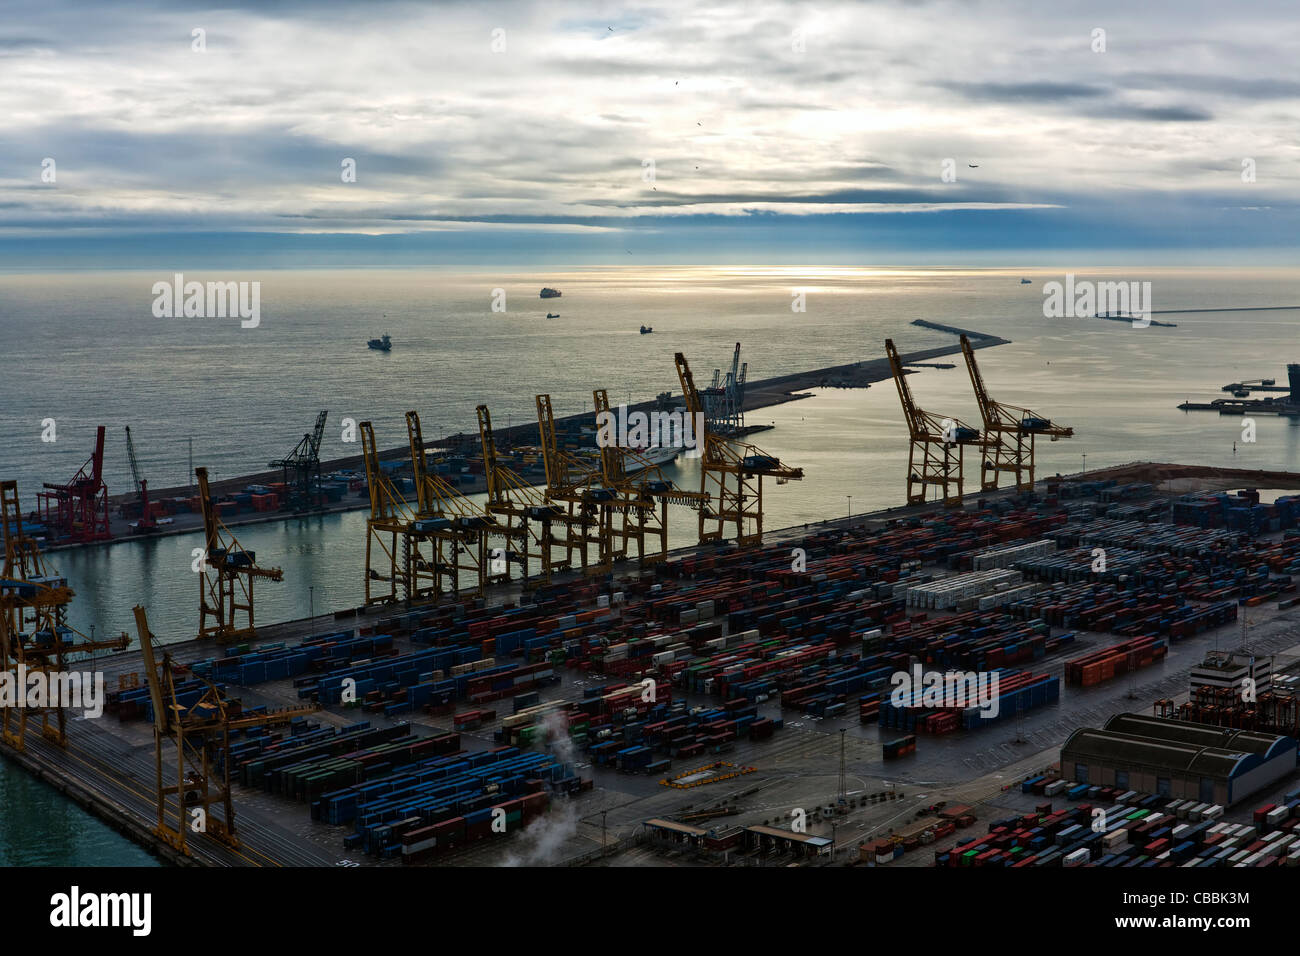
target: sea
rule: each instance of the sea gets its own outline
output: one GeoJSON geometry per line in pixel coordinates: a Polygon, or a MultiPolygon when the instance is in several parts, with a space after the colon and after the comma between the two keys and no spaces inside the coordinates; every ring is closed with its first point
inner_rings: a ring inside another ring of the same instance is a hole
{"type": "MultiPolygon", "coordinates": [[[[0,336],[6,351],[0,396],[0,478],[16,478],[24,511],[45,482],[67,481],[88,461],[97,425],[108,426],[104,471],[111,493],[132,487],[124,430],[129,425],[142,473],[154,489],[188,484],[191,464],[205,465],[216,480],[256,472],[292,449],[322,408],[330,411],[321,458],[358,454],[345,421],[372,420],[381,449],[405,444],[404,412],[418,409],[426,437],[476,430],[475,406],[487,403],[498,427],[535,421],[535,395],[548,393],[558,416],[591,409],[593,388],[606,388],[614,405],[680,391],[672,356],[683,351],[699,385],[728,370],[737,341],[751,380],[882,357],[887,337],[904,353],[956,342],[953,335],[911,324],[919,319],[1001,336],[1011,342],[976,353],[991,396],[1074,427],[1075,438],[1038,445],[1038,474],[1072,473],[1141,460],[1300,471],[1300,421],[1260,415],[1250,443],[1241,418],[1178,410],[1178,403],[1222,397],[1225,383],[1272,378],[1284,386],[1289,362],[1300,361],[1300,310],[1242,311],[1300,304],[1300,270],[1096,267],[1073,272],[1073,282],[1149,281],[1154,318],[1175,328],[1045,315],[1044,284],[1067,281],[1065,270],[866,267],[628,267],[561,271],[396,269],[184,272],[184,281],[260,282],[258,325],[245,329],[238,318],[161,318],[154,316],[155,282],[174,282],[174,272],[0,273],[0,336]],[[369,350],[366,341],[388,333],[392,352],[369,350]],[[559,288],[562,298],[539,299],[542,286],[559,288]]],[[[904,504],[907,443],[897,391],[888,379],[868,389],[816,388],[809,398],[748,412],[747,423],[775,426],[751,437],[761,449],[805,470],[805,480],[765,489],[766,527],[777,528],[904,504]]],[[[190,565],[196,534],[59,552],[52,561],[77,592],[69,623],[86,633],[133,633],[131,606],[145,604],[154,631],[165,641],[189,639],[197,626],[198,584],[190,565]]],[[[284,520],[238,529],[240,543],[285,572],[283,583],[258,583],[258,621],[268,623],[355,605],[362,599],[365,525],[363,512],[284,520]]],[[[21,771],[0,760],[0,864],[97,861],[114,866],[140,862],[142,852],[21,771]]],[[[916,402],[927,411],[978,425],[979,416],[961,354],[908,378],[916,402]]],[[[694,515],[684,511],[669,520],[674,545],[694,541],[694,515]]],[[[698,462],[679,460],[669,475],[696,487],[698,462]]],[[[967,488],[978,488],[978,461],[967,461],[967,488]]]]}

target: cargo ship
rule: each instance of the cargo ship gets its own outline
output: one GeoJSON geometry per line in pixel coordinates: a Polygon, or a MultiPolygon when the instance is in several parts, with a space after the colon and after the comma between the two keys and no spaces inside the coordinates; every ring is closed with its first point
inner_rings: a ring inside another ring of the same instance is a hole
{"type": "Polygon", "coordinates": [[[368,347],[373,350],[377,350],[386,352],[391,351],[392,345],[390,337],[387,333],[380,338],[372,339],[368,340],[368,347]]]}
{"type": "Polygon", "coordinates": [[[548,287],[541,288],[540,297],[541,299],[557,298],[562,296],[562,294],[559,290],[548,287]]]}

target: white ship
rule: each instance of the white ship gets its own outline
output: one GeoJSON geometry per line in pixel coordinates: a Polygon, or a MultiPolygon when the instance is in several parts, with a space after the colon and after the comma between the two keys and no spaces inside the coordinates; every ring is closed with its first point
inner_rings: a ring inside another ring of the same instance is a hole
{"type": "Polygon", "coordinates": [[[630,454],[636,457],[628,459],[629,471],[641,470],[643,462],[653,465],[663,465],[673,462],[684,449],[679,446],[645,446],[629,448],[630,454]]]}
{"type": "MultiPolygon", "coordinates": [[[[625,460],[628,473],[634,473],[643,470],[647,467],[664,465],[673,462],[684,449],[680,446],[632,446],[627,449],[628,454],[625,460]]],[[[583,455],[598,463],[601,450],[597,446],[583,451],[583,455]]]]}

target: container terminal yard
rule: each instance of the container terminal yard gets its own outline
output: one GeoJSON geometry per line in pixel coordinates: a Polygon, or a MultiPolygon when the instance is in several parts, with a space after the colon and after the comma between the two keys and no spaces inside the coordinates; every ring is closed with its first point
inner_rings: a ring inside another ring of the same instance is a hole
{"type": "MultiPolygon", "coordinates": [[[[904,366],[926,357],[885,351],[909,437],[897,458],[908,507],[780,530],[763,527],[763,495],[790,493],[803,471],[760,450],[735,416],[740,369],[700,389],[684,355],[675,356],[684,410],[705,420],[699,489],[674,486],[633,448],[607,444],[592,458],[577,453],[583,437],[551,414],[548,395],[537,395],[536,481],[520,476],[480,405],[478,442],[486,500],[475,504],[430,464],[417,413],[408,413],[407,480],[383,464],[370,423],[361,422],[363,483],[369,510],[364,563],[367,603],[303,621],[255,624],[255,592],[284,576],[241,547],[227,518],[240,510],[196,468],[197,511],[205,536],[195,637],[150,634],[147,607],[135,607],[136,633],[94,640],[65,627],[65,609],[76,599],[57,571],[57,556],[25,529],[19,488],[5,481],[4,651],[9,669],[49,677],[93,658],[110,694],[97,720],[54,705],[3,708],[3,754],[172,863],[214,866],[574,865],[1248,867],[1300,865],[1300,795],[1296,794],[1300,645],[1295,578],[1300,569],[1300,494],[1264,500],[1254,488],[1300,488],[1300,476],[1141,463],[1084,476],[1036,475],[1034,440],[1073,438],[1073,428],[989,396],[968,333],[961,348],[981,418],[970,424],[921,409],[904,366]],[[698,525],[699,545],[669,550],[667,522],[698,525]]],[[[306,495],[322,498],[321,463],[307,462],[306,495]]]]}

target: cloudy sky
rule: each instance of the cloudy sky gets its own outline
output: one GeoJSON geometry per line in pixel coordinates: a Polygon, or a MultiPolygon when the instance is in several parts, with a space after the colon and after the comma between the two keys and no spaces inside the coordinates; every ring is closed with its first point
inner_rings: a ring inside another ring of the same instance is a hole
{"type": "Polygon", "coordinates": [[[758,262],[1046,263],[1082,250],[1100,264],[1137,252],[1156,262],[1294,263],[1300,239],[1300,22],[1293,3],[1100,2],[744,3],[291,3],[99,2],[32,4],[0,1],[0,267],[152,265],[163,256],[276,264],[758,262]],[[356,182],[342,181],[345,159],[355,160],[356,182]],[[1242,182],[1247,159],[1256,181],[1242,182]]]}

